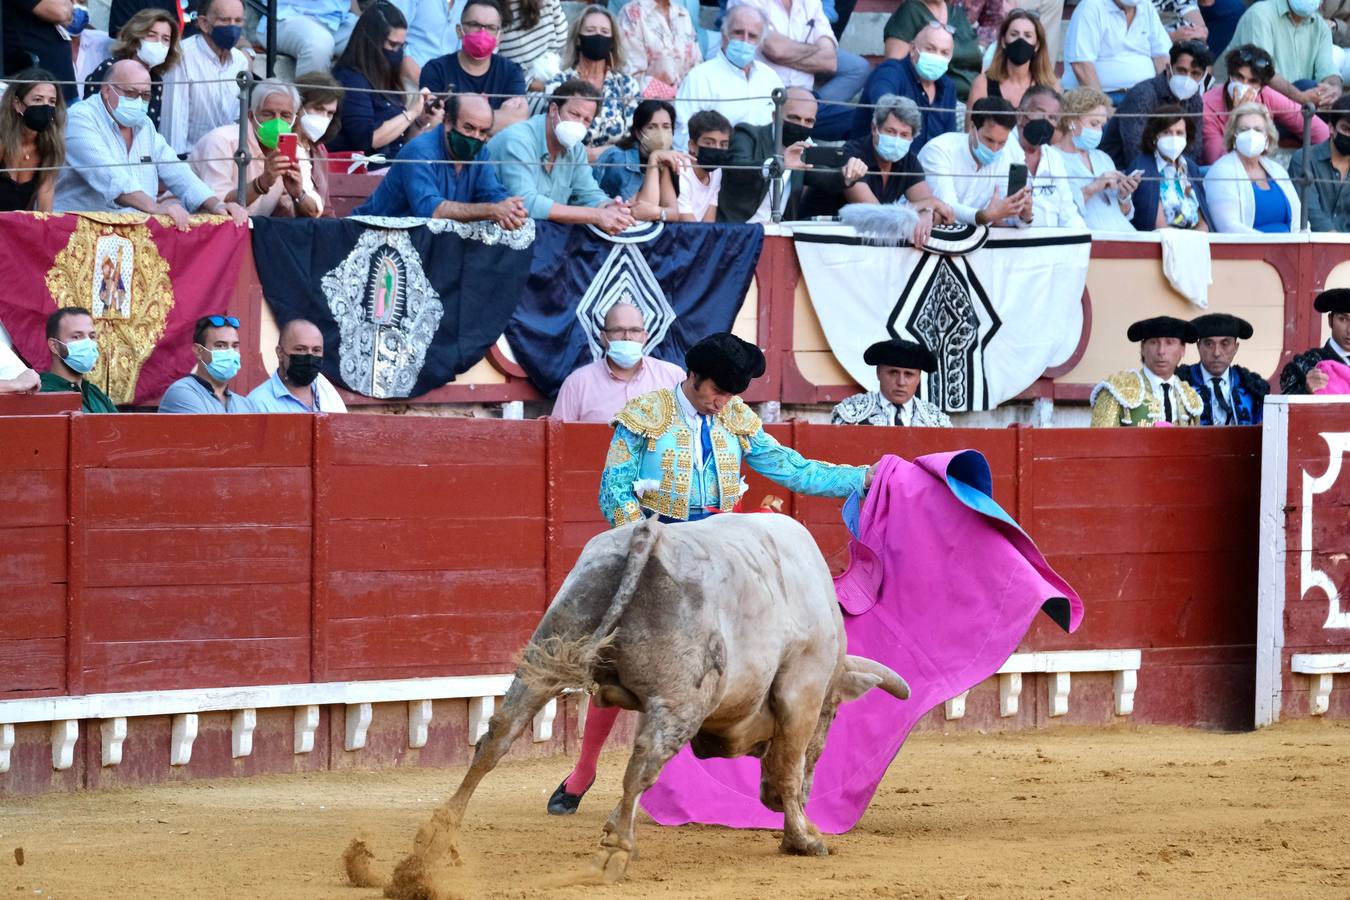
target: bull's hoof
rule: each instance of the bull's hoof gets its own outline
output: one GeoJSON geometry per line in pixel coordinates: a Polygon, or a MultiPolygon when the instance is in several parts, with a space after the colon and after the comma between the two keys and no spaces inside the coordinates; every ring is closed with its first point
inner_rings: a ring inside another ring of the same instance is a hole
{"type": "Polygon", "coordinates": [[[824,857],[829,855],[828,846],[817,836],[804,836],[794,840],[785,835],[780,845],[781,852],[792,855],[824,857]]]}
{"type": "Polygon", "coordinates": [[[605,882],[610,883],[618,882],[624,878],[628,865],[635,853],[628,850],[615,847],[602,847],[595,855],[592,860],[592,868],[601,874],[605,882]]]}

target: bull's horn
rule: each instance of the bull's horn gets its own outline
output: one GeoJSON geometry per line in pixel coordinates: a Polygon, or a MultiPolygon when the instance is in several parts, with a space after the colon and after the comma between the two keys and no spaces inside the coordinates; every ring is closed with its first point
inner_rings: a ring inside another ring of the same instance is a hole
{"type": "Polygon", "coordinates": [[[880,687],[885,691],[898,699],[904,700],[910,696],[910,688],[903,678],[887,666],[879,662],[859,656],[849,655],[846,658],[846,668],[855,671],[875,675],[881,679],[880,687]]]}

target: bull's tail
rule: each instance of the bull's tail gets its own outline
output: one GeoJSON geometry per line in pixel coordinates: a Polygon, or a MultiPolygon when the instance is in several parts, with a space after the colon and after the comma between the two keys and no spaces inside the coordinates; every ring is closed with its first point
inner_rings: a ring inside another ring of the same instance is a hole
{"type": "Polygon", "coordinates": [[[614,643],[617,637],[617,626],[636,591],[642,575],[649,561],[661,528],[656,519],[646,519],[636,525],[631,533],[627,561],[616,592],[597,627],[589,637],[569,640],[557,635],[531,641],[521,654],[516,674],[530,688],[555,693],[568,689],[590,689],[597,658],[614,643]]]}

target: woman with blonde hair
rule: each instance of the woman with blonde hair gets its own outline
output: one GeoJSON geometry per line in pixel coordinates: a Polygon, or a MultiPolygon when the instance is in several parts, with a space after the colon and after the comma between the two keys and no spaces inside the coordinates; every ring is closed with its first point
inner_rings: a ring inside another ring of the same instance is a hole
{"type": "Polygon", "coordinates": [[[1226,233],[1287,233],[1298,230],[1301,215],[1300,202],[1288,172],[1268,155],[1277,143],[1277,131],[1270,112],[1263,104],[1245,103],[1234,109],[1228,119],[1223,136],[1224,155],[1214,162],[1205,176],[1205,191],[1215,231],[1226,233]]]}
{"type": "Polygon", "coordinates": [[[604,150],[628,134],[634,112],[642,94],[641,84],[626,72],[626,63],[615,18],[604,6],[590,5],[585,8],[572,25],[564,52],[564,70],[545,85],[544,97],[538,100],[541,109],[548,95],[567,80],[578,78],[591,84],[601,92],[602,98],[599,111],[588,130],[585,140],[589,159],[593,164],[604,150]]]}
{"type": "Polygon", "coordinates": [[[85,80],[83,99],[87,100],[99,91],[108,72],[117,61],[136,58],[149,68],[151,78],[151,96],[146,115],[159,128],[163,94],[163,76],[180,60],[180,34],[176,17],[163,9],[149,8],[140,11],[126,21],[110,49],[110,56],[95,68],[85,80]]]}
{"type": "Polygon", "coordinates": [[[1058,92],[1061,86],[1054,72],[1054,62],[1049,54],[1047,37],[1038,15],[1018,8],[1007,15],[999,27],[992,60],[987,70],[976,77],[970,90],[969,105],[986,96],[1002,97],[1017,107],[1027,89],[1033,86],[1047,87],[1058,92]]]}
{"type": "Polygon", "coordinates": [[[52,210],[57,173],[66,160],[64,135],[66,107],[53,75],[42,69],[31,68],[11,76],[0,102],[0,211],[26,210],[48,212],[52,210]]]}
{"type": "Polygon", "coordinates": [[[1110,156],[1099,148],[1105,127],[1113,112],[1112,101],[1102,92],[1093,88],[1079,88],[1064,93],[1054,146],[1064,159],[1078,209],[1088,227],[1095,232],[1135,231],[1132,220],[1134,212],[1131,196],[1141,183],[1141,175],[1118,172],[1110,156]]]}

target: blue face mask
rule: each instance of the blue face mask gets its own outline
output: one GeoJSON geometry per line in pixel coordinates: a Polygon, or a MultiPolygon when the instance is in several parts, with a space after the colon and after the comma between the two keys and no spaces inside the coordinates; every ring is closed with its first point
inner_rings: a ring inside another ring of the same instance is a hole
{"type": "Polygon", "coordinates": [[[989,148],[981,142],[976,135],[973,149],[974,157],[981,166],[989,166],[997,159],[1001,151],[995,151],[989,148]]]}
{"type": "Polygon", "coordinates": [[[1320,4],[1319,0],[1289,0],[1290,10],[1296,15],[1302,18],[1309,18],[1316,15],[1320,12],[1320,4]]]}
{"type": "Polygon", "coordinates": [[[119,96],[117,105],[112,111],[113,118],[121,125],[128,128],[134,128],[146,119],[148,108],[147,102],[139,98],[131,98],[119,96]]]}
{"type": "Polygon", "coordinates": [[[642,344],[635,341],[621,340],[617,341],[610,341],[607,351],[608,358],[621,368],[627,369],[637,365],[643,357],[642,344]]]}
{"type": "Polygon", "coordinates": [[[211,361],[205,365],[206,369],[213,379],[220,382],[225,382],[235,377],[241,366],[241,358],[239,352],[233,349],[211,350],[211,361]]]}
{"type": "Polygon", "coordinates": [[[919,76],[923,80],[932,82],[938,80],[949,70],[949,59],[933,53],[921,52],[915,64],[915,68],[919,76]]]}
{"type": "Polygon", "coordinates": [[[748,42],[732,39],[728,44],[724,51],[727,58],[735,67],[743,69],[754,60],[756,53],[756,47],[748,42]]]}
{"type": "Polygon", "coordinates": [[[242,34],[242,26],[236,25],[217,25],[211,29],[210,34],[211,41],[218,49],[225,50],[235,47],[239,41],[242,34]]]}
{"type": "Polygon", "coordinates": [[[912,140],[889,134],[879,134],[876,146],[877,155],[889,162],[897,162],[907,155],[912,145],[912,140]]]}
{"type": "Polygon", "coordinates": [[[1073,136],[1072,141],[1075,147],[1083,151],[1091,151],[1097,149],[1100,144],[1103,134],[1102,130],[1098,129],[1085,129],[1073,136]]]}
{"type": "Polygon", "coordinates": [[[96,342],[92,339],[87,338],[68,342],[62,342],[67,352],[62,361],[73,371],[82,375],[88,373],[96,364],[99,356],[99,352],[96,342]]]}

